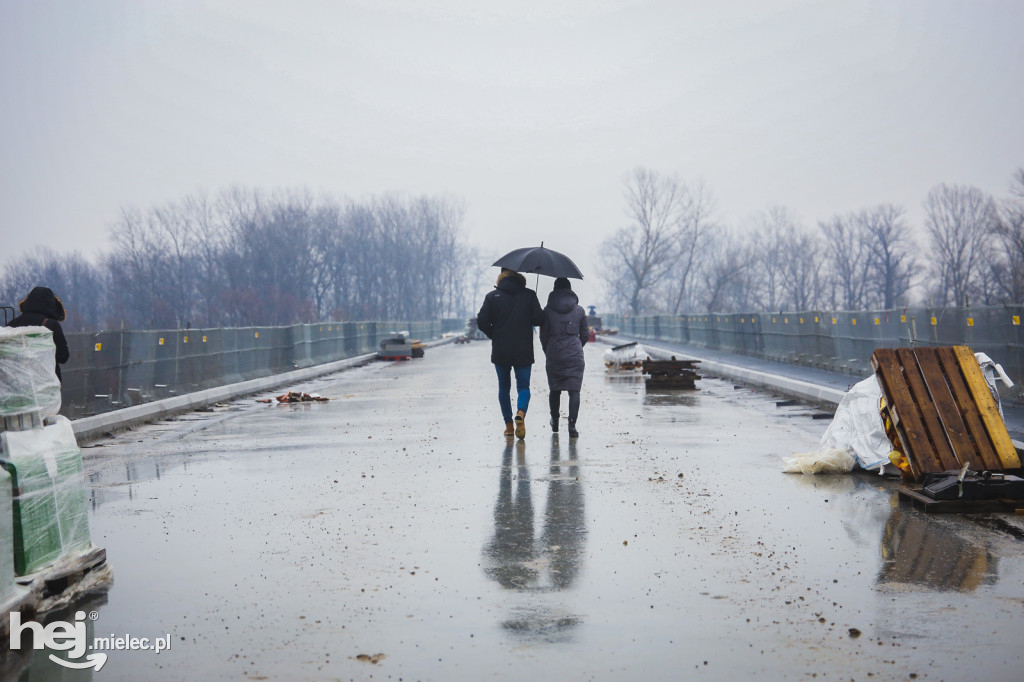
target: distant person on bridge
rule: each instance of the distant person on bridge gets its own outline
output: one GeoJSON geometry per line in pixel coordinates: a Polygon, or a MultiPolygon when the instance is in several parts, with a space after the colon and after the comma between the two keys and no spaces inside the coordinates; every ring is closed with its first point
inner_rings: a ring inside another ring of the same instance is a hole
{"type": "Polygon", "coordinates": [[[61,376],[60,365],[66,363],[70,355],[66,339],[60,324],[65,318],[65,310],[60,299],[48,287],[34,287],[19,305],[21,314],[15,317],[7,326],[13,327],[41,326],[50,330],[56,347],[55,363],[55,372],[58,380],[62,381],[61,376]]]}
{"type": "Polygon", "coordinates": [[[546,369],[549,388],[550,424],[553,432],[558,433],[561,391],[566,391],[568,395],[568,433],[571,439],[579,436],[576,426],[580,405],[580,394],[585,366],[583,347],[589,339],[589,331],[587,317],[567,278],[557,278],[544,310],[545,320],[540,329],[540,341],[546,357],[546,369]]]}
{"type": "Polygon", "coordinates": [[[505,435],[525,439],[525,418],[530,399],[530,379],[534,357],[533,327],[542,324],[545,318],[536,293],[527,287],[525,277],[517,272],[502,267],[493,291],[487,294],[477,316],[477,326],[492,342],[491,361],[495,367],[498,378],[498,397],[500,409],[505,422],[505,435]],[[511,403],[511,376],[515,372],[517,396],[517,412],[513,418],[511,403]]]}

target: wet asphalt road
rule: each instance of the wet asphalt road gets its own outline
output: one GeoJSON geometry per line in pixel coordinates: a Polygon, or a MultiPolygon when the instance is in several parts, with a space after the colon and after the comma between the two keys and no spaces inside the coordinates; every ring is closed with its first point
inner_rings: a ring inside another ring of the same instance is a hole
{"type": "Polygon", "coordinates": [[[696,392],[648,394],[636,375],[608,376],[600,359],[604,346],[588,347],[579,440],[549,432],[542,365],[536,365],[526,441],[509,444],[503,436],[486,342],[430,348],[422,361],[372,364],[294,388],[331,397],[330,403],[264,406],[252,398],[110,438],[84,450],[91,488],[93,541],[107,548],[116,582],[105,598],[95,601],[94,634],[172,635],[170,652],[113,652],[96,680],[460,680],[819,679],[1020,680],[1023,659],[1018,628],[1024,620],[1024,565],[1017,525],[922,514],[896,505],[896,483],[868,475],[813,477],[781,474],[781,457],[814,448],[827,423],[803,405],[776,407],[775,397],[705,378],[696,392]]]}

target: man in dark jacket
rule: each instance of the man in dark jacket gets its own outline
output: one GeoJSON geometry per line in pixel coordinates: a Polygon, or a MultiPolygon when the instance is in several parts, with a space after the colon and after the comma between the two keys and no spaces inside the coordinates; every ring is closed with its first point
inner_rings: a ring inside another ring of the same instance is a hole
{"type": "Polygon", "coordinates": [[[544,314],[535,292],[527,288],[525,276],[502,267],[494,290],[486,295],[477,317],[478,328],[492,341],[491,361],[497,371],[499,404],[505,423],[505,435],[525,439],[525,418],[530,398],[530,377],[534,356],[533,327],[541,324],[544,320],[544,314]],[[510,393],[513,370],[515,375],[517,392],[517,412],[513,420],[510,393]]]}
{"type": "Polygon", "coordinates": [[[20,302],[19,307],[21,314],[14,318],[7,326],[12,327],[43,326],[51,331],[56,349],[55,357],[56,361],[55,370],[58,380],[61,380],[60,364],[66,363],[69,358],[69,349],[60,322],[65,319],[65,311],[62,303],[50,288],[43,287],[34,287],[26,298],[20,302]]]}
{"type": "Polygon", "coordinates": [[[567,278],[557,278],[544,310],[545,321],[540,330],[540,341],[546,357],[546,370],[549,387],[550,422],[553,432],[557,433],[559,417],[561,391],[566,391],[569,397],[568,414],[568,432],[571,439],[578,436],[576,425],[580,404],[580,393],[585,366],[583,348],[589,338],[588,320],[567,278]]]}

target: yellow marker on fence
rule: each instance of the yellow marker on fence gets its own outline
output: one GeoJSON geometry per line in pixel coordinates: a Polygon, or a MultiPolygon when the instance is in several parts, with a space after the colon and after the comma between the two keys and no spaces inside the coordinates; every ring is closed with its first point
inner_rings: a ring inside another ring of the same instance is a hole
{"type": "Polygon", "coordinates": [[[259,338],[259,332],[257,332],[259,331],[255,332],[255,338],[259,338]]]}
{"type": "Polygon", "coordinates": [[[967,320],[967,325],[968,327],[972,327],[974,326],[974,322],[973,318],[968,317],[967,320]]]}
{"type": "Polygon", "coordinates": [[[905,315],[901,315],[901,323],[905,323],[906,321],[906,317],[905,315]]]}
{"type": "Polygon", "coordinates": [[[804,322],[804,318],[800,317],[799,319],[799,323],[802,325],[804,322]]]}
{"type": "Polygon", "coordinates": [[[1020,326],[1020,316],[1012,316],[1012,324],[1016,326],[1020,326]]]}
{"type": "Polygon", "coordinates": [[[95,351],[99,352],[102,348],[102,344],[103,343],[99,342],[95,344],[95,351]]]}
{"type": "Polygon", "coordinates": [[[164,338],[160,337],[157,344],[161,346],[164,345],[164,338]]]}
{"type": "Polygon", "coordinates": [[[832,324],[835,325],[837,324],[837,319],[838,318],[834,317],[832,319],[832,324]]]}
{"type": "Polygon", "coordinates": [[[204,335],[202,338],[202,342],[205,343],[207,342],[207,337],[204,335]]]}
{"type": "Polygon", "coordinates": [[[873,319],[876,326],[880,325],[880,318],[877,317],[873,319]]]}
{"type": "Polygon", "coordinates": [[[932,316],[931,319],[931,324],[932,326],[936,326],[937,324],[937,318],[934,316],[932,316]]]}
{"type": "Polygon", "coordinates": [[[183,337],[183,343],[187,344],[189,340],[189,338],[187,335],[183,337]]]}
{"type": "Polygon", "coordinates": [[[854,326],[856,326],[857,322],[855,318],[851,318],[851,324],[854,326]]]}

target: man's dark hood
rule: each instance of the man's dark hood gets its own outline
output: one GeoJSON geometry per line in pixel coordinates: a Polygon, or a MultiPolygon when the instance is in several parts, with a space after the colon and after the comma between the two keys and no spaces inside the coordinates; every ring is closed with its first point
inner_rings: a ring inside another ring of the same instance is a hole
{"type": "Polygon", "coordinates": [[[35,313],[62,322],[65,318],[65,310],[62,303],[52,290],[46,287],[34,287],[22,302],[18,305],[22,313],[35,313]]]}
{"type": "Polygon", "coordinates": [[[547,305],[556,312],[562,314],[568,313],[575,309],[579,302],[578,297],[571,289],[555,289],[549,295],[547,305]]]}

